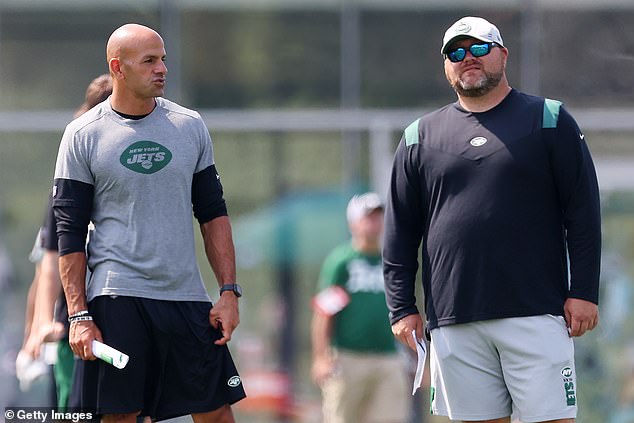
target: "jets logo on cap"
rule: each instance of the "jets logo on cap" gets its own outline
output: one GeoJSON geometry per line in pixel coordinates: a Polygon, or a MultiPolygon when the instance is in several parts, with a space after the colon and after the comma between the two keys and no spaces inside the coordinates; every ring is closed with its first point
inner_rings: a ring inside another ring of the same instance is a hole
{"type": "Polygon", "coordinates": [[[471,26],[468,24],[464,22],[462,22],[455,28],[455,32],[458,33],[466,33],[470,31],[471,30],[471,26]]]}

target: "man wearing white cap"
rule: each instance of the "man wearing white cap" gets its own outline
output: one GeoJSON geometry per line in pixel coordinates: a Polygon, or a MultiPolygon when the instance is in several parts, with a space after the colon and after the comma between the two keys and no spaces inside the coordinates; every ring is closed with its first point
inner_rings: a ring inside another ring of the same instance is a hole
{"type": "Polygon", "coordinates": [[[383,228],[384,204],[378,194],[372,192],[352,197],[347,208],[347,218],[352,239],[335,249],[326,259],[321,272],[317,294],[313,300],[312,344],[313,352],[312,378],[322,388],[324,423],[400,423],[404,421],[409,410],[406,392],[407,386],[403,365],[399,359],[387,316],[380,250],[380,245],[383,228]]]}
{"type": "Polygon", "coordinates": [[[430,334],[432,412],[455,420],[506,423],[514,410],[522,422],[574,422],[577,410],[573,338],[595,328],[598,322],[598,296],[601,241],[599,195],[595,171],[584,137],[571,115],[557,101],[524,94],[510,87],[505,74],[508,51],[497,28],[485,19],[465,16],[446,30],[441,49],[447,80],[458,95],[458,101],[419,118],[405,130],[395,156],[385,221],[384,268],[387,300],[393,332],[400,341],[414,348],[413,329],[420,338],[425,331],[414,297],[418,250],[422,243],[422,274],[427,330],[430,334]]]}

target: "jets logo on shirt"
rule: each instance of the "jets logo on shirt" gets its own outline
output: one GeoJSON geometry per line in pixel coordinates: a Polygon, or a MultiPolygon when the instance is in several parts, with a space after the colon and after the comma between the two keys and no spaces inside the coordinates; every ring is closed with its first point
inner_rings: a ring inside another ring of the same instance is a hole
{"type": "Polygon", "coordinates": [[[381,264],[373,265],[361,259],[350,260],[347,266],[349,277],[348,281],[346,283],[346,288],[349,293],[365,292],[374,293],[384,293],[384,282],[382,266],[381,264]]]}
{"type": "Polygon", "coordinates": [[[469,142],[472,146],[477,147],[479,147],[483,145],[488,141],[487,138],[479,136],[479,137],[472,138],[469,142]]]}
{"type": "Polygon", "coordinates": [[[127,168],[135,172],[145,174],[151,174],[157,172],[165,167],[172,160],[172,154],[169,149],[157,143],[146,140],[142,140],[134,143],[124,150],[120,157],[120,163],[127,168]]]}

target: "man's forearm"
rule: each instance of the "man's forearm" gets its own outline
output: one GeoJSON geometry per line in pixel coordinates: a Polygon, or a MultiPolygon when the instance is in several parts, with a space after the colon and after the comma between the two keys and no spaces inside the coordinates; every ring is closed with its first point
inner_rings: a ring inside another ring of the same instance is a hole
{"type": "Polygon", "coordinates": [[[61,287],[61,283],[59,278],[58,255],[57,251],[49,250],[45,250],[44,256],[41,262],[40,278],[38,282],[37,294],[35,298],[36,324],[41,325],[50,324],[54,318],[55,303],[59,295],[61,287]]]}
{"type": "Polygon", "coordinates": [[[330,349],[330,343],[332,323],[332,317],[319,313],[314,313],[311,326],[312,353],[314,359],[328,356],[330,349]]]}
{"type": "Polygon", "coordinates": [[[37,292],[39,278],[40,272],[40,264],[38,263],[35,267],[35,274],[32,282],[29,289],[27,297],[27,301],[25,313],[25,322],[23,344],[24,345],[29,337],[34,318],[35,310],[35,304],[37,292]]]}
{"type": "Polygon", "coordinates": [[[204,243],[206,255],[218,282],[221,287],[223,284],[236,283],[236,276],[235,253],[232,237],[232,231],[230,221],[228,216],[220,216],[200,225],[204,243]]]}
{"type": "Polygon", "coordinates": [[[68,254],[59,257],[59,269],[63,287],[68,307],[68,314],[72,315],[76,313],[87,309],[87,303],[85,287],[86,267],[86,256],[84,252],[77,252],[68,254]]]}

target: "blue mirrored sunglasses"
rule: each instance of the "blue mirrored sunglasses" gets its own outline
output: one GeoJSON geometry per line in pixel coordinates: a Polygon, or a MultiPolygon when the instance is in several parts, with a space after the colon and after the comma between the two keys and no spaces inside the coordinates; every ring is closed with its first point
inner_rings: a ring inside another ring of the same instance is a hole
{"type": "Polygon", "coordinates": [[[492,47],[496,47],[498,45],[492,41],[487,43],[477,43],[473,44],[467,48],[461,47],[450,50],[444,56],[454,63],[463,61],[465,59],[467,51],[471,53],[473,57],[481,57],[486,55],[490,53],[492,47]]]}

